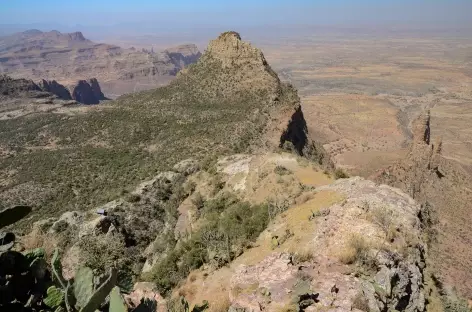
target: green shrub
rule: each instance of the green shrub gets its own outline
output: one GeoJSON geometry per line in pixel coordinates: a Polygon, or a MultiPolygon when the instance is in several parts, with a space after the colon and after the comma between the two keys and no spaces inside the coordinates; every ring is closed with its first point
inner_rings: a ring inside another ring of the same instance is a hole
{"type": "Polygon", "coordinates": [[[335,179],[349,178],[349,175],[342,170],[343,169],[337,168],[334,173],[335,179]]]}
{"type": "Polygon", "coordinates": [[[137,194],[129,194],[126,198],[127,201],[131,203],[135,203],[140,201],[141,200],[141,196],[137,194]]]}
{"type": "Polygon", "coordinates": [[[231,261],[237,254],[233,251],[243,248],[256,239],[261,232],[266,228],[269,221],[268,214],[268,209],[266,205],[253,205],[240,201],[230,194],[223,194],[215,199],[206,201],[202,210],[203,224],[199,230],[192,234],[190,239],[182,243],[155,265],[152,271],[151,279],[156,282],[161,293],[167,293],[193,270],[210,261],[210,255],[218,258],[218,266],[231,261]]]}
{"type": "Polygon", "coordinates": [[[278,165],[274,168],[274,173],[278,174],[279,175],[287,175],[293,173],[290,170],[282,166],[278,165]]]}
{"type": "Polygon", "coordinates": [[[203,208],[205,204],[205,201],[202,195],[198,192],[196,192],[192,200],[193,205],[199,210],[203,208]]]}

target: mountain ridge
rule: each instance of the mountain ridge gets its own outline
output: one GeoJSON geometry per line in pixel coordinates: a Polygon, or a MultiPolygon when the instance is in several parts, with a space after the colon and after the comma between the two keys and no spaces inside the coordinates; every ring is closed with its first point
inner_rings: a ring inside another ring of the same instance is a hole
{"type": "Polygon", "coordinates": [[[104,43],[96,43],[84,37],[81,32],[61,33],[57,31],[43,32],[36,30],[31,30],[21,33],[0,37],[0,71],[16,78],[26,78],[36,80],[43,79],[61,81],[64,85],[79,80],[86,80],[94,77],[100,80],[105,93],[116,96],[138,90],[153,88],[168,83],[181,69],[197,60],[201,54],[195,45],[187,44],[170,48],[156,53],[146,50],[125,49],[118,46],[104,43]]]}

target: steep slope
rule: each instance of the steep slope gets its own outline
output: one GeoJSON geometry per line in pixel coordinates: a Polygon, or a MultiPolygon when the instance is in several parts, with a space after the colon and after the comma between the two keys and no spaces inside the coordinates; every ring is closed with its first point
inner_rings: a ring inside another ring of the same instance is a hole
{"type": "Polygon", "coordinates": [[[79,80],[86,80],[96,76],[103,84],[104,92],[116,97],[122,94],[140,90],[150,89],[162,84],[168,83],[181,69],[190,64],[196,62],[201,54],[195,45],[189,44],[176,47],[157,53],[149,51],[137,51],[133,49],[125,49],[112,45],[93,42],[85,38],[81,32],[69,33],[61,33],[57,31],[43,32],[36,30],[32,30],[0,38],[0,73],[7,73],[18,78],[56,80],[66,84],[79,80]]]}
{"type": "Polygon", "coordinates": [[[0,142],[4,148],[14,148],[15,155],[2,160],[3,204],[16,197],[34,206],[36,214],[24,222],[34,222],[33,232],[22,238],[23,245],[31,247],[56,245],[62,248],[64,273],[68,278],[74,276],[74,269],[84,264],[101,273],[114,264],[123,274],[155,282],[160,307],[174,311],[174,297],[184,295],[194,304],[209,299],[211,311],[394,311],[423,312],[429,304],[434,285],[429,285],[426,237],[422,233],[427,223],[424,208],[400,190],[359,178],[343,179],[328,185],[334,180],[319,164],[330,165],[323,150],[310,140],[297,92],[294,88],[281,82],[267,63],[261,51],[242,41],[238,33],[227,31],[211,42],[199,61],[182,72],[176,80],[166,87],[124,96],[107,104],[60,111],[10,119],[0,124],[0,142]],[[26,196],[32,189],[47,196],[31,199],[26,196]],[[53,144],[44,144],[44,137],[54,139],[53,144]]]}
{"type": "Polygon", "coordinates": [[[293,146],[301,154],[311,155],[316,150],[308,139],[297,93],[292,87],[282,83],[268,65],[261,51],[242,41],[237,33],[225,33],[209,44],[208,50],[196,64],[192,65],[167,87],[124,96],[115,101],[95,107],[72,108],[51,114],[40,112],[25,117],[11,118],[1,122],[0,147],[16,157],[3,159],[0,169],[3,182],[1,198],[4,204],[30,198],[31,191],[28,185],[34,184],[41,193],[48,193],[49,199],[27,202],[39,209],[38,213],[44,215],[55,214],[78,207],[85,210],[115,198],[138,183],[188,157],[211,159],[221,154],[293,146]]]}
{"type": "Polygon", "coordinates": [[[437,241],[433,245],[433,259],[443,281],[457,288],[463,296],[469,297],[472,292],[472,273],[470,269],[472,265],[472,253],[470,249],[472,242],[472,230],[470,226],[470,203],[472,199],[472,185],[469,173],[455,161],[445,158],[441,154],[442,145],[440,139],[432,140],[430,125],[430,114],[429,110],[421,114],[413,124],[413,140],[407,157],[403,160],[378,173],[373,179],[379,182],[391,185],[402,189],[420,203],[431,206],[435,212],[438,223],[437,241]]]}

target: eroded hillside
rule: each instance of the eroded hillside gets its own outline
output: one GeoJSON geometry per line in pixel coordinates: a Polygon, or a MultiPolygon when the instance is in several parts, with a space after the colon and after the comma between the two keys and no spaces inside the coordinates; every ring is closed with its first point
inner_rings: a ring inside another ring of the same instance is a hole
{"type": "Polygon", "coordinates": [[[2,202],[5,206],[18,201],[37,207],[37,215],[49,215],[76,209],[85,210],[113,199],[132,188],[138,183],[188,157],[203,158],[222,154],[269,147],[275,148],[289,140],[300,153],[322,155],[322,151],[309,142],[296,90],[280,82],[276,74],[272,71],[259,50],[240,40],[239,35],[232,33],[226,33],[210,43],[208,50],[197,64],[193,65],[168,86],[154,90],[128,95],[103,105],[88,107],[59,108],[52,111],[41,111],[6,119],[1,122],[0,145],[3,151],[1,164],[2,202]]]}
{"type": "MultiPolygon", "coordinates": [[[[21,237],[18,249],[44,248],[44,258],[50,258],[55,247],[61,250],[62,274],[67,280],[77,276],[77,269],[86,266],[99,275],[113,266],[117,268],[129,291],[135,281],[147,281],[134,284],[134,292],[125,296],[128,307],[135,308],[144,296],[153,300],[157,311],[188,311],[187,299],[195,310],[226,311],[447,311],[450,306],[466,311],[467,304],[445,292],[430,263],[429,244],[436,236],[429,204],[420,205],[406,192],[359,178],[348,178],[341,170],[334,171],[325,150],[311,139],[297,92],[292,86],[281,82],[258,49],[243,41],[237,32],[226,32],[211,42],[199,61],[182,72],[176,80],[166,87],[124,96],[103,105],[57,108],[11,117],[1,122],[2,170],[2,205],[9,206],[20,201],[34,207],[33,214],[14,226],[15,231],[32,223],[32,232],[21,237]]],[[[428,168],[435,174],[444,172],[435,165],[436,147],[427,156],[428,168]]],[[[417,132],[429,143],[429,132],[420,127],[417,132]]]]}

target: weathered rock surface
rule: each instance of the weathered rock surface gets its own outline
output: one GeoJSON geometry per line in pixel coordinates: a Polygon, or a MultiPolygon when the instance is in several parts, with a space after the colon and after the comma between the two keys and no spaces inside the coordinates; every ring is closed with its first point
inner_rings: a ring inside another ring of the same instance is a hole
{"type": "Polygon", "coordinates": [[[469,224],[470,216],[470,203],[472,199],[472,185],[469,173],[456,162],[441,155],[442,146],[440,136],[433,140],[431,136],[430,113],[428,109],[420,115],[412,124],[413,137],[407,157],[373,176],[373,180],[400,188],[411,196],[419,203],[431,207],[432,211],[439,223],[432,226],[438,226],[437,237],[430,238],[435,242],[432,247],[434,265],[446,283],[454,286],[461,291],[462,295],[467,297],[472,291],[472,273],[468,268],[472,267],[472,253],[464,253],[469,247],[471,243],[470,238],[471,233],[469,224]]]}
{"type": "Polygon", "coordinates": [[[33,81],[25,79],[14,79],[5,75],[0,75],[0,96],[5,97],[39,97],[41,91],[42,91],[40,87],[36,85],[33,81]]]}
{"type": "Polygon", "coordinates": [[[300,263],[295,262],[291,255],[286,253],[274,253],[255,265],[247,266],[243,265],[232,275],[230,297],[232,311],[278,311],[282,306],[305,311],[350,311],[354,310],[385,311],[394,309],[398,311],[425,311],[423,276],[425,249],[420,230],[420,221],[417,216],[421,208],[411,197],[397,189],[384,185],[379,185],[361,178],[352,178],[338,181],[331,185],[318,188],[318,191],[335,191],[344,194],[346,199],[341,203],[326,208],[327,212],[315,218],[315,233],[306,233],[313,236],[311,249],[313,254],[307,261],[300,263]],[[347,265],[342,255],[352,247],[353,236],[363,241],[362,256],[358,254],[352,265],[347,265]],[[395,231],[395,238],[388,238],[384,224],[378,220],[380,213],[385,213],[384,217],[390,220],[389,226],[395,231]]]}
{"type": "Polygon", "coordinates": [[[133,290],[130,294],[124,296],[128,306],[132,308],[136,308],[140,304],[142,300],[148,300],[155,301],[156,305],[155,311],[163,312],[167,311],[166,306],[166,302],[158,292],[154,284],[147,282],[139,282],[134,285],[133,290]]]}

